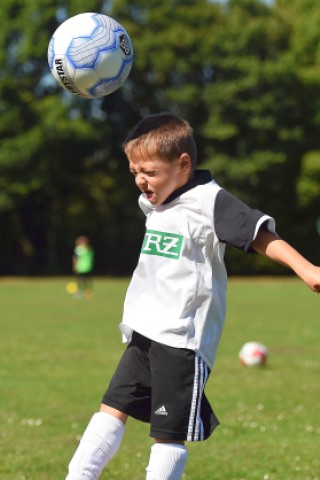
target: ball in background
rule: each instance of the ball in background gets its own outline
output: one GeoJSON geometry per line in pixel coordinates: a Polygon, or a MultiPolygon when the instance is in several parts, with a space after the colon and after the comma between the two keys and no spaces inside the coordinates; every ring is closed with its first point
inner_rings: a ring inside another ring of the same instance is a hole
{"type": "Polygon", "coordinates": [[[126,80],[131,70],[133,62],[133,49],[130,37],[122,25],[110,17],[102,14],[86,12],[69,18],[58,27],[50,40],[48,48],[48,61],[50,69],[54,77],[63,88],[71,93],[87,98],[93,99],[109,95],[121,87],[126,80]]]}
{"type": "Polygon", "coordinates": [[[76,282],[69,282],[66,286],[66,291],[71,294],[75,294],[78,290],[78,286],[76,282]]]}
{"type": "Polygon", "coordinates": [[[241,362],[244,366],[260,366],[265,365],[268,355],[268,350],[266,346],[261,343],[253,341],[255,342],[248,342],[243,345],[239,353],[239,357],[241,362]]]}

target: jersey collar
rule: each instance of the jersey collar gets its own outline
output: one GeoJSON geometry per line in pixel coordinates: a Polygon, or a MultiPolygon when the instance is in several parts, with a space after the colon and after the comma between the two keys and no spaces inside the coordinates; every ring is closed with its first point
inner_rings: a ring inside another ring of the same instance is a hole
{"type": "Polygon", "coordinates": [[[164,205],[167,204],[175,199],[182,194],[196,187],[196,186],[203,185],[212,181],[212,177],[210,171],[208,170],[196,170],[192,179],[184,185],[173,192],[163,203],[164,205]]]}

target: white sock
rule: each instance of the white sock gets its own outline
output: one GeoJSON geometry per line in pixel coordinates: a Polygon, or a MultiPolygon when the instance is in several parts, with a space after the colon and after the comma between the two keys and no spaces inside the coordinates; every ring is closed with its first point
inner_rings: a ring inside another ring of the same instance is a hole
{"type": "Polygon", "coordinates": [[[147,472],[146,480],[180,480],[182,476],[188,457],[188,453],[186,447],[183,445],[171,443],[155,443],[152,447],[148,466],[146,470],[147,472]]]}
{"type": "Polygon", "coordinates": [[[69,473],[65,480],[97,480],[103,469],[116,453],[120,445],[124,433],[125,427],[121,421],[105,412],[99,412],[94,414],[85,431],[78,447],[69,465],[69,473]]]}

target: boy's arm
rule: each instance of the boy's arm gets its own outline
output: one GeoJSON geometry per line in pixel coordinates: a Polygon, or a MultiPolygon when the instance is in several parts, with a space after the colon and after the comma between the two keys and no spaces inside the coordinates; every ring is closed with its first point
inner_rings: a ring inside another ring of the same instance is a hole
{"type": "Polygon", "coordinates": [[[289,244],[272,233],[268,231],[261,229],[258,233],[255,240],[251,243],[251,248],[258,253],[267,257],[276,262],[284,265],[290,268],[316,293],[320,294],[320,267],[315,266],[306,259],[292,247],[289,244]]]}

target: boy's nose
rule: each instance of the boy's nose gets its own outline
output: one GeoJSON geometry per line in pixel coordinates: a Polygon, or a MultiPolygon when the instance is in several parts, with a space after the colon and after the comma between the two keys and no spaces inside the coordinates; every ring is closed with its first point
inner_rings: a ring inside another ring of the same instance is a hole
{"type": "Polygon", "coordinates": [[[140,188],[143,186],[145,186],[147,182],[146,181],[144,176],[142,175],[144,174],[138,173],[135,178],[136,185],[140,188]]]}

